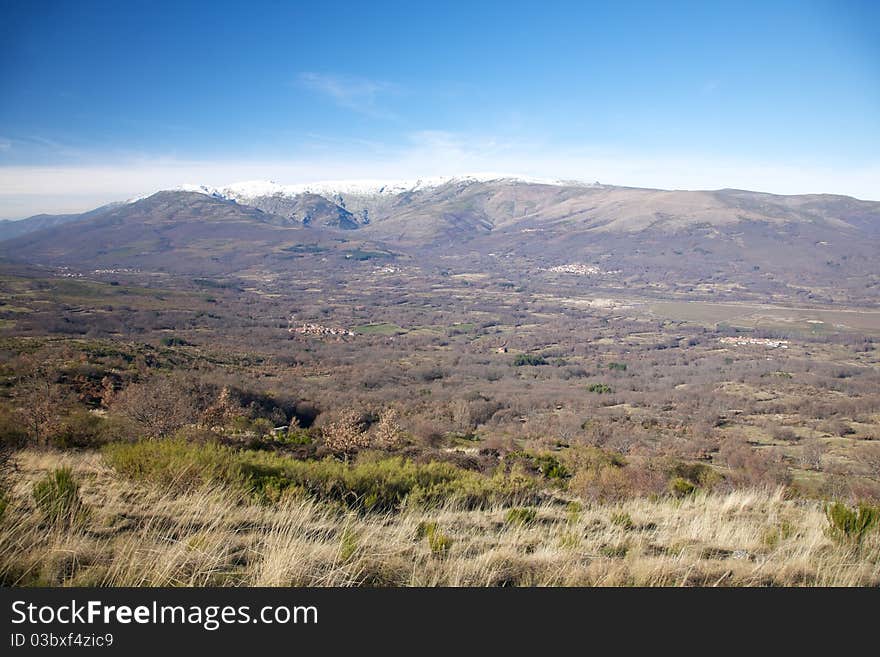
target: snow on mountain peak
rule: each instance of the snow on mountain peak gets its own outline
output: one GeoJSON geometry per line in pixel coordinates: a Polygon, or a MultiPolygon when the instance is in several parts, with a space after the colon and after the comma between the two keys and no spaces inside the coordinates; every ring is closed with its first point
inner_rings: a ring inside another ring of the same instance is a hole
{"type": "Polygon", "coordinates": [[[508,181],[514,183],[523,183],[565,186],[590,186],[582,182],[535,178],[493,173],[458,176],[441,176],[402,180],[387,180],[371,179],[322,181],[285,185],[269,180],[257,180],[238,182],[222,187],[188,184],[178,187],[173,191],[183,191],[196,192],[224,199],[239,201],[271,196],[293,197],[305,193],[311,193],[329,197],[341,195],[364,196],[391,196],[403,193],[436,188],[448,184],[458,183],[465,184],[477,182],[495,182],[508,181]]]}

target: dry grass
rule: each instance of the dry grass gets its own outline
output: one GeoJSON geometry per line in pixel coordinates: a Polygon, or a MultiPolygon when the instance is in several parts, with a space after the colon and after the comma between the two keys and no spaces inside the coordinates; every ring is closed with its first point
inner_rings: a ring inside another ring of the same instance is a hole
{"type": "Polygon", "coordinates": [[[742,491],[693,497],[680,501],[638,499],[615,505],[597,505],[574,511],[561,502],[538,506],[536,520],[525,525],[505,522],[506,508],[472,511],[455,509],[360,515],[302,499],[287,499],[274,506],[257,506],[226,490],[206,489],[184,495],[169,494],[121,479],[102,464],[100,455],[26,452],[19,455],[12,503],[2,523],[0,538],[0,577],[5,585],[158,586],[162,585],[363,586],[635,585],[640,586],[717,585],[820,585],[851,586],[880,584],[880,537],[876,531],[858,548],[836,544],[825,533],[826,519],[819,503],[784,499],[781,491],[742,491]],[[36,513],[29,493],[34,480],[61,464],[72,468],[80,482],[83,499],[90,510],[87,518],[71,528],[46,525],[36,513]],[[433,549],[419,525],[430,521],[448,541],[447,549],[433,549]]]}

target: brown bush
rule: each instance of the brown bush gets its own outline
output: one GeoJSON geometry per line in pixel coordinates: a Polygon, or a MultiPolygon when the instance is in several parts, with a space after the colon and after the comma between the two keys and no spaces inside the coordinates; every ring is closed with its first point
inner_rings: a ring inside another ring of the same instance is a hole
{"type": "Polygon", "coordinates": [[[130,385],[117,395],[112,410],[131,421],[145,437],[155,438],[168,436],[188,424],[196,422],[199,416],[198,410],[193,400],[186,392],[186,387],[181,385],[180,381],[166,376],[160,376],[144,382],[130,385]]]}

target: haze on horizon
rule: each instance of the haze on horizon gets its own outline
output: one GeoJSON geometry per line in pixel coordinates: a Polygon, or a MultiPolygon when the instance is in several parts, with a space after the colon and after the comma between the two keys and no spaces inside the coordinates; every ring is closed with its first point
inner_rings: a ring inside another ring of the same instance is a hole
{"type": "Polygon", "coordinates": [[[250,3],[247,8],[224,2],[130,4],[34,2],[0,7],[0,218],[20,218],[42,212],[73,212],[187,183],[222,185],[249,179],[270,179],[289,184],[331,179],[407,179],[497,171],[529,177],[574,179],[618,185],[681,189],[739,188],[778,193],[836,193],[880,201],[880,7],[872,2],[628,3],[549,2],[537,10],[524,2],[418,6],[400,1],[357,6],[342,2],[250,3]]]}

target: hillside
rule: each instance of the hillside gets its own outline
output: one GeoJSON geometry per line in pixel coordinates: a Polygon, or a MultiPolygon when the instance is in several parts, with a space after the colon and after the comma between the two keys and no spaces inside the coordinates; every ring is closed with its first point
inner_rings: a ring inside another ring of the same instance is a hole
{"type": "Polygon", "coordinates": [[[595,268],[612,287],[647,289],[667,293],[739,294],[751,298],[877,304],[880,278],[874,263],[880,247],[880,203],[829,195],[782,196],[738,190],[670,191],[569,183],[467,177],[392,184],[321,184],[285,187],[271,183],[248,183],[220,189],[202,188],[161,192],[147,198],[64,219],[65,224],[45,226],[36,217],[26,222],[41,229],[0,243],[0,255],[16,261],[54,266],[152,268],[159,270],[230,274],[269,262],[276,273],[290,270],[292,252],[298,268],[308,259],[313,267],[336,254],[340,260],[362,259],[361,251],[412,256],[433,267],[517,277],[532,271],[579,265],[595,268]]]}
{"type": "Polygon", "coordinates": [[[339,227],[350,223],[344,215],[336,216],[325,199],[299,205],[307,216],[315,216],[314,222],[303,223],[230,201],[198,193],[179,191],[164,191],[143,199],[93,212],[60,225],[35,231],[0,243],[0,254],[10,260],[79,270],[95,268],[143,269],[192,274],[220,274],[240,271],[259,263],[275,263],[274,268],[285,269],[285,261],[301,257],[305,245],[304,253],[330,251],[341,244],[334,232],[325,230],[324,225],[339,227]]]}

